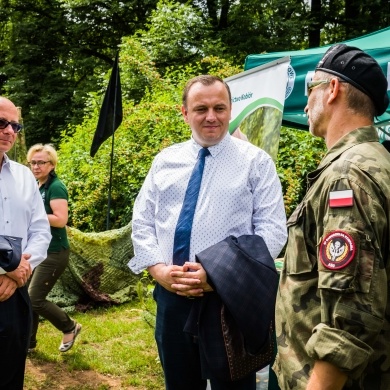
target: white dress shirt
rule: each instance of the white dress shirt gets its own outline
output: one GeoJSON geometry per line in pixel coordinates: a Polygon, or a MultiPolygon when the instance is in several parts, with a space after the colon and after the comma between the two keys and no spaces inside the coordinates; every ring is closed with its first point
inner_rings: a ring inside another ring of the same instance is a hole
{"type": "MultiPolygon", "coordinates": [[[[286,219],[281,186],[273,161],[267,153],[250,143],[235,138],[227,134],[221,142],[214,146],[208,148],[211,154],[206,157],[205,166],[191,233],[190,261],[195,261],[195,254],[231,235],[236,236],[257,234],[263,238],[272,257],[276,258],[287,240],[286,219]]],[[[186,142],[170,146],[159,153],[156,157],[134,204],[132,224],[132,238],[135,254],[128,264],[133,273],[139,273],[148,267],[159,263],[172,264],[174,234],[188,182],[201,147],[192,139],[186,142]]]]}
{"type": "MultiPolygon", "coordinates": [[[[20,237],[22,238],[22,253],[28,253],[32,255],[29,260],[32,270],[43,261],[47,256],[47,251],[51,238],[50,227],[36,180],[30,170],[26,167],[16,162],[12,161],[5,154],[0,174],[0,234],[5,235],[20,237]]],[[[4,273],[4,269],[0,268],[0,273],[4,273]]]]}

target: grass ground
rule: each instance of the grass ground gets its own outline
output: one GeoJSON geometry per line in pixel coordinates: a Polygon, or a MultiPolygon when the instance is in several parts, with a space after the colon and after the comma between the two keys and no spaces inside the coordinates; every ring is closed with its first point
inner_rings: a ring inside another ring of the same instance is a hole
{"type": "Polygon", "coordinates": [[[38,332],[38,344],[36,350],[30,354],[27,360],[25,383],[25,390],[100,390],[145,389],[162,390],[164,387],[162,370],[158,360],[157,350],[154,339],[153,319],[153,306],[147,310],[140,309],[140,304],[132,303],[114,307],[73,314],[72,318],[82,324],[83,328],[72,349],[65,353],[58,352],[58,348],[63,335],[47,321],[41,321],[38,332]]]}

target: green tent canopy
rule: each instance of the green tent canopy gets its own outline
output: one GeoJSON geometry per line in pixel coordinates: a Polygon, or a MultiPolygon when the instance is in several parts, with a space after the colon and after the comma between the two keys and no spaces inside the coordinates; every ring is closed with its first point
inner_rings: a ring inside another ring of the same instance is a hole
{"type": "MultiPolygon", "coordinates": [[[[245,61],[244,69],[248,70],[271,61],[274,61],[286,56],[289,56],[291,60],[288,70],[288,82],[286,90],[286,97],[282,123],[284,126],[306,130],[308,130],[307,120],[304,110],[307,101],[306,82],[310,80],[317,64],[330,45],[298,51],[287,51],[262,54],[254,54],[248,55],[245,61]]],[[[387,77],[390,86],[390,27],[362,36],[358,38],[341,42],[359,48],[365,51],[377,60],[387,77]]],[[[376,126],[383,132],[381,138],[386,138],[390,139],[390,105],[386,112],[381,116],[376,119],[376,126]]]]}

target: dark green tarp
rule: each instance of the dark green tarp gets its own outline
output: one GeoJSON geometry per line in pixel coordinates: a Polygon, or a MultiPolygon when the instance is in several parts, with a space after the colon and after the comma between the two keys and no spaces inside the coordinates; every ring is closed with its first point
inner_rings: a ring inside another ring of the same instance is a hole
{"type": "MultiPolygon", "coordinates": [[[[288,70],[289,74],[282,124],[288,127],[308,130],[307,120],[304,110],[307,101],[306,88],[306,82],[310,80],[317,64],[330,45],[320,47],[297,51],[287,51],[262,54],[254,54],[248,55],[245,61],[245,70],[247,70],[281,58],[289,55],[291,59],[291,65],[288,70]]],[[[352,46],[357,47],[365,51],[377,60],[384,72],[390,85],[390,27],[355,39],[342,42],[352,46]]],[[[390,105],[386,112],[381,116],[376,119],[376,124],[383,130],[390,134],[390,105]]]]}

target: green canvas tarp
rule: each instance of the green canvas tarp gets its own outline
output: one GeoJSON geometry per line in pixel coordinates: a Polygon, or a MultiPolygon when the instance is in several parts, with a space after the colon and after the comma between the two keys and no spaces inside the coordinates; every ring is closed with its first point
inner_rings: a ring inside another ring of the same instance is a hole
{"type": "MultiPolygon", "coordinates": [[[[310,80],[317,64],[330,45],[298,51],[290,51],[276,52],[264,54],[252,54],[247,56],[244,69],[247,70],[281,58],[289,55],[291,59],[290,67],[288,69],[288,82],[286,90],[286,97],[282,123],[284,126],[301,129],[308,130],[307,120],[304,110],[307,101],[306,82],[310,80]]],[[[386,75],[390,86],[390,27],[362,36],[358,38],[341,42],[359,48],[365,51],[377,60],[386,75]]],[[[390,138],[390,105],[386,112],[381,116],[376,119],[376,124],[383,131],[389,135],[384,138],[390,138]]]]}

